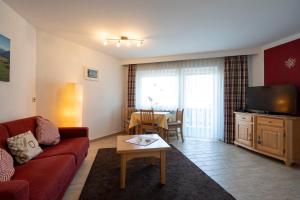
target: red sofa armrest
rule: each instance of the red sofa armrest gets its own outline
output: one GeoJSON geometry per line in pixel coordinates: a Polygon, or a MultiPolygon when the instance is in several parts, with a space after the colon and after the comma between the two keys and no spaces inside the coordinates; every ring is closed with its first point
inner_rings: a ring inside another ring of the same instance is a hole
{"type": "Polygon", "coordinates": [[[23,180],[12,180],[10,181],[4,182],[0,182],[0,199],[11,200],[29,200],[29,184],[27,181],[23,180]]]}
{"type": "Polygon", "coordinates": [[[88,130],[90,130],[86,127],[61,127],[63,128],[59,128],[59,132],[62,139],[72,138],[81,137],[88,137],[88,130]]]}

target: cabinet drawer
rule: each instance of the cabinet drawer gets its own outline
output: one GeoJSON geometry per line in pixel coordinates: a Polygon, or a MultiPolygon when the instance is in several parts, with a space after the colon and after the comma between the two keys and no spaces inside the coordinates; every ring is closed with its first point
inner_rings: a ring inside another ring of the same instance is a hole
{"type": "Polygon", "coordinates": [[[280,127],[284,127],[284,120],[282,119],[278,119],[263,117],[257,117],[257,122],[258,124],[267,125],[280,127]]]}
{"type": "Polygon", "coordinates": [[[252,115],[237,115],[236,118],[238,121],[252,122],[252,115]]]}

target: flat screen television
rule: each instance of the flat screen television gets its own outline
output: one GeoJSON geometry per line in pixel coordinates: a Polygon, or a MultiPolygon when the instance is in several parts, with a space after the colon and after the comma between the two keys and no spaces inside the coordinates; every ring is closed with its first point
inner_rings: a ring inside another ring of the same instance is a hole
{"type": "Polygon", "coordinates": [[[297,90],[296,86],[292,85],[277,85],[273,86],[269,86],[249,87],[246,90],[246,111],[255,112],[261,112],[273,114],[289,114],[293,115],[297,114],[297,103],[298,97],[297,90]]]}

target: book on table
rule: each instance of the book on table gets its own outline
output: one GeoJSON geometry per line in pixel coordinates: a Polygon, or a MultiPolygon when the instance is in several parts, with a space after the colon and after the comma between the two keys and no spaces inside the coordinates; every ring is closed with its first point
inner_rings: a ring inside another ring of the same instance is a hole
{"type": "Polygon", "coordinates": [[[147,136],[138,136],[134,137],[125,141],[128,143],[134,144],[138,145],[145,146],[149,145],[158,140],[158,139],[153,137],[147,136]]]}

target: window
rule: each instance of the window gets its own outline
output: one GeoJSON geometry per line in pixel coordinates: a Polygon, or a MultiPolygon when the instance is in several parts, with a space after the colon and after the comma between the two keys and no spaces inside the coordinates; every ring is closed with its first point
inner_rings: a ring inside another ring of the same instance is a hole
{"type": "Polygon", "coordinates": [[[214,60],[200,60],[173,62],[152,64],[139,65],[137,68],[136,85],[136,102],[137,108],[152,108],[156,110],[175,110],[179,107],[185,109],[184,122],[184,131],[185,137],[212,139],[221,139],[223,132],[223,59],[216,59],[214,60]]]}
{"type": "Polygon", "coordinates": [[[179,105],[178,74],[177,69],[167,69],[161,70],[163,69],[150,70],[144,69],[140,69],[137,71],[136,92],[136,100],[137,108],[142,108],[146,109],[153,108],[156,110],[175,110],[179,105]]]}

